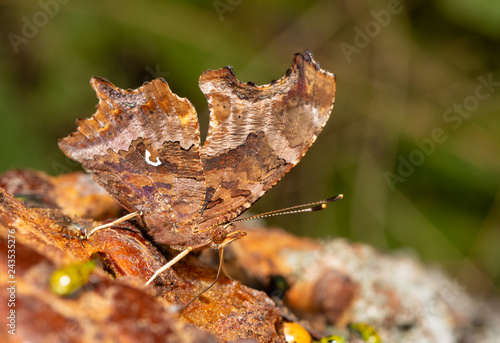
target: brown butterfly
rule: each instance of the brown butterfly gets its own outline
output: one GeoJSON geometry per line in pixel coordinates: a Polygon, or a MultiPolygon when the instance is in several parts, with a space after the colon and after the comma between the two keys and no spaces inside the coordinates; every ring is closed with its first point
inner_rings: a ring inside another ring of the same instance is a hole
{"type": "Polygon", "coordinates": [[[108,191],[110,195],[131,213],[120,221],[140,214],[146,231],[158,242],[183,251],[174,259],[155,273],[148,283],[164,270],[194,249],[209,246],[220,249],[247,234],[235,230],[231,222],[247,209],[299,162],[327,122],[334,104],[336,83],[334,75],[321,69],[309,51],[295,55],[292,66],[282,78],[263,86],[238,81],[231,67],[206,71],[201,75],[199,84],[209,103],[210,115],[209,131],[205,142],[201,147],[196,110],[189,101],[172,93],[165,80],[156,79],[135,90],[124,90],[101,78],[92,78],[91,83],[99,99],[96,112],[90,119],[78,119],[78,130],[59,142],[60,149],[69,157],[81,163],[85,169],[93,173],[96,181],[108,191]]]}

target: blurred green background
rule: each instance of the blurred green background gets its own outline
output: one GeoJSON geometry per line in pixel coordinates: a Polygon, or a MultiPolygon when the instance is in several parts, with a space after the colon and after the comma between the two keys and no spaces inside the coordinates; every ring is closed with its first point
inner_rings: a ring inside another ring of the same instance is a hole
{"type": "Polygon", "coordinates": [[[204,136],[207,127],[208,109],[205,99],[198,87],[198,77],[206,69],[232,65],[239,80],[264,84],[281,77],[289,66],[294,53],[310,49],[321,66],[337,75],[337,96],[333,116],[316,142],[299,165],[250,210],[255,213],[318,200],[340,193],[346,197],[322,212],[269,219],[269,223],[299,234],[316,237],[346,237],[354,241],[365,242],[385,251],[401,249],[414,253],[430,264],[441,266],[470,291],[484,295],[499,294],[500,276],[500,3],[484,0],[390,1],[284,1],[260,2],[240,0],[190,1],[102,1],[35,0],[31,1],[4,1],[0,6],[2,34],[0,65],[0,172],[13,168],[33,168],[53,174],[79,170],[79,166],[66,158],[58,149],[57,140],[75,130],[75,118],[92,116],[97,100],[88,82],[92,76],[103,76],[122,88],[134,88],[155,77],[164,77],[178,95],[189,98],[198,110],[204,136]]]}

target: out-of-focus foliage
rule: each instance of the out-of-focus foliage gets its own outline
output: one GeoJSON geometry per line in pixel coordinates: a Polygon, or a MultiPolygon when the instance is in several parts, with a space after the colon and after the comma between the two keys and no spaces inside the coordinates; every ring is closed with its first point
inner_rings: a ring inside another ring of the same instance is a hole
{"type": "Polygon", "coordinates": [[[459,25],[465,27],[469,30],[496,39],[500,38],[500,22],[498,19],[500,15],[500,3],[495,1],[487,0],[438,0],[437,4],[441,12],[451,20],[455,21],[459,25]]]}
{"type": "Polygon", "coordinates": [[[478,292],[497,292],[500,281],[500,67],[500,36],[499,5],[492,1],[395,1],[289,1],[255,2],[241,0],[189,1],[144,1],[140,2],[39,0],[35,1],[11,1],[0,5],[2,41],[0,58],[0,173],[13,167],[39,169],[54,174],[78,170],[78,165],[66,159],[57,146],[57,140],[73,131],[77,117],[90,117],[98,101],[88,83],[91,76],[101,76],[124,88],[135,88],[152,77],[164,77],[178,95],[188,97],[198,110],[204,137],[208,121],[207,104],[197,85],[199,75],[205,70],[232,64],[239,80],[264,84],[284,75],[294,53],[309,48],[324,68],[337,74],[337,101],[331,120],[300,164],[251,209],[255,213],[312,201],[343,192],[345,198],[322,212],[271,219],[270,223],[310,236],[341,236],[370,243],[381,249],[410,249],[427,260],[445,267],[462,284],[478,292]]]}

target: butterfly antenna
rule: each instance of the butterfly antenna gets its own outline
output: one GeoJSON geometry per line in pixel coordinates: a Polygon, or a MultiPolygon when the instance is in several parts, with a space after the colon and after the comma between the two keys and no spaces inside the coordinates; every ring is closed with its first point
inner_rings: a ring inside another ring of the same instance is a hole
{"type": "Polygon", "coordinates": [[[316,202],[294,206],[278,210],[271,211],[260,214],[254,215],[249,217],[238,219],[231,221],[233,223],[246,221],[261,218],[283,215],[300,213],[317,211],[322,210],[326,208],[328,203],[334,202],[343,198],[343,193],[335,196],[316,202]]]}
{"type": "Polygon", "coordinates": [[[178,316],[178,318],[180,318],[185,310],[197,299],[215,285],[221,273],[223,266],[223,248],[219,248],[219,260],[220,260],[218,269],[216,277],[214,281],[206,288],[196,296],[188,302],[188,303],[181,311],[178,316]]]}

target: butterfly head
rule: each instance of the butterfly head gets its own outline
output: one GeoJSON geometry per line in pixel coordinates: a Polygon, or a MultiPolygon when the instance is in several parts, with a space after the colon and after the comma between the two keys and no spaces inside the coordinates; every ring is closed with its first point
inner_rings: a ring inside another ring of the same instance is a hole
{"type": "Polygon", "coordinates": [[[234,224],[229,223],[222,225],[218,226],[212,231],[211,238],[211,242],[212,248],[219,249],[223,248],[233,241],[246,236],[246,232],[238,231],[234,231],[234,224]]]}

